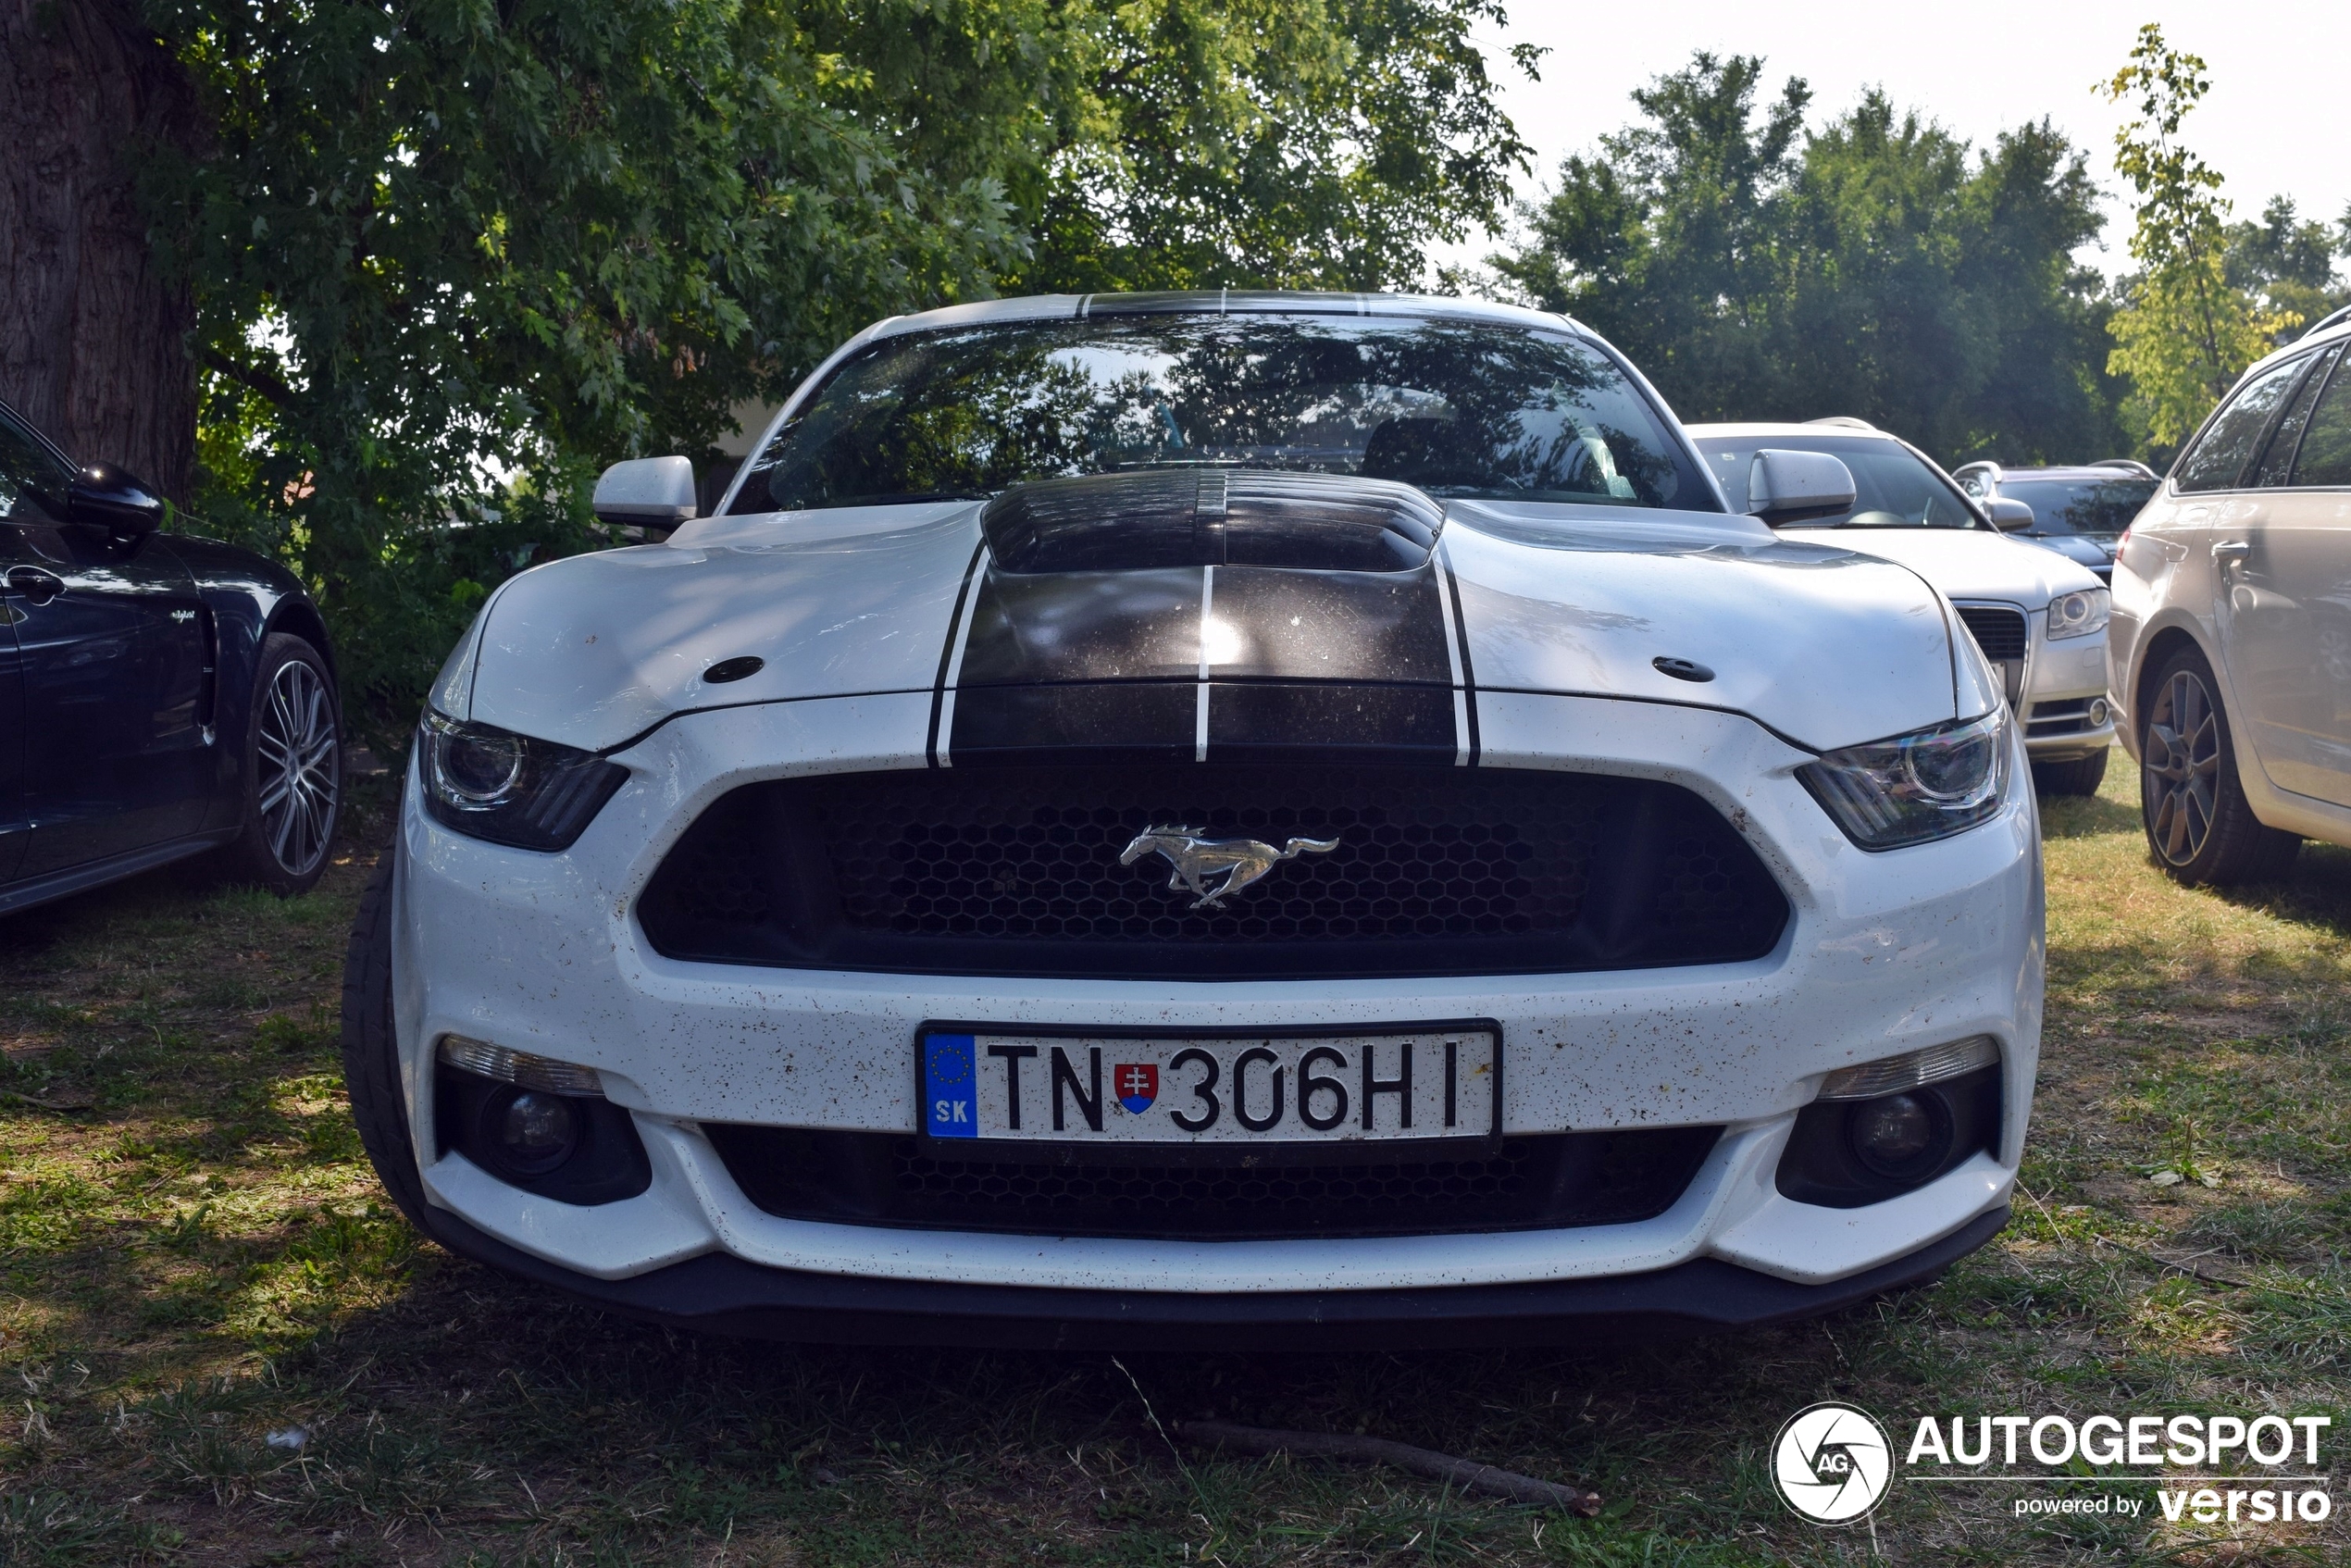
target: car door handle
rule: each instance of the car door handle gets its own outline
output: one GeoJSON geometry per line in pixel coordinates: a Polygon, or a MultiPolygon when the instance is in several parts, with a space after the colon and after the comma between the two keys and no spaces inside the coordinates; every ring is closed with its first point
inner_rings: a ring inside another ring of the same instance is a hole
{"type": "Polygon", "coordinates": [[[2217,563],[2225,564],[2232,561],[2243,561],[2250,554],[2251,545],[2249,541],[2216,541],[2210,545],[2210,554],[2217,563]]]}
{"type": "Polygon", "coordinates": [[[36,604],[46,604],[64,591],[66,585],[62,579],[40,566],[18,566],[8,568],[0,579],[7,590],[20,594],[36,604]]]}

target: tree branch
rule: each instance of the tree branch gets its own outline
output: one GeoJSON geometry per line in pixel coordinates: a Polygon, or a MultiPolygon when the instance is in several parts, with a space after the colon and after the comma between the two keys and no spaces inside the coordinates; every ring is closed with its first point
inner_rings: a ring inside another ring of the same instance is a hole
{"type": "Polygon", "coordinates": [[[1175,1424],[1176,1434],[1196,1442],[1261,1453],[1282,1451],[1383,1463],[1450,1482],[1466,1489],[1486,1492],[1524,1504],[1557,1508],[1586,1517],[1598,1514],[1602,1500],[1595,1493],[1388,1440],[1346,1434],[1318,1434],[1256,1428],[1217,1421],[1187,1421],[1175,1424]]]}
{"type": "Polygon", "coordinates": [[[266,370],[243,365],[211,348],[205,348],[199,356],[205,366],[260,395],[280,407],[292,407],[299,399],[299,394],[280,378],[266,370]]]}

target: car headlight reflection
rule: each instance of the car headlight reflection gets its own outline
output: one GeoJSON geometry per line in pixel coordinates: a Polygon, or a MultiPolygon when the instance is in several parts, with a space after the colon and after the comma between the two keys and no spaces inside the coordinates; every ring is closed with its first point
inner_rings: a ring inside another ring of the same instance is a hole
{"type": "Polygon", "coordinates": [[[1893,739],[1831,752],[1797,770],[1801,780],[1852,841],[1865,850],[1879,851],[1934,840],[1966,830],[1996,815],[2001,807],[2009,777],[2009,716],[2005,706],[1980,718],[1940,725],[1893,739]]]}
{"type": "Polygon", "coordinates": [[[417,734],[427,811],[442,825],[470,836],[516,847],[544,851],[567,849],[627,778],[628,769],[584,751],[449,717],[429,708],[417,734]]]}
{"type": "Polygon", "coordinates": [[[2052,641],[2086,636],[2104,631],[2108,625],[2111,601],[2109,591],[2104,588],[2062,593],[2052,600],[2047,610],[2047,634],[2052,641]]]}

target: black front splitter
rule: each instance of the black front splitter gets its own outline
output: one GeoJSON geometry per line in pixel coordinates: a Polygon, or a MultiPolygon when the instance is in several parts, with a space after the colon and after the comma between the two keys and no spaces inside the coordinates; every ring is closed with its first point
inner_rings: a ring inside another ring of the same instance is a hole
{"type": "Polygon", "coordinates": [[[1197,1293],[1061,1288],[874,1279],[767,1267],[715,1252],[618,1281],[597,1279],[523,1253],[442,1209],[428,1212],[432,1237],[455,1252],[628,1316],[727,1335],[807,1342],[1019,1348],[1222,1350],[1420,1349],[1617,1343],[1762,1326],[1822,1315],[1933,1276],[1996,1235],[2009,1218],[2005,1205],[1903,1258],[1825,1285],[1801,1285],[1710,1258],[1641,1274],[1537,1283],[1366,1290],[1197,1293]]]}

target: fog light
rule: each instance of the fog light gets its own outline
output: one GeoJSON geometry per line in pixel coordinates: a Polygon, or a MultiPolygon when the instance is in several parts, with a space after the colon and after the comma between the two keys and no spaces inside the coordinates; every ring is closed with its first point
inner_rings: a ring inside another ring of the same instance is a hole
{"type": "Polygon", "coordinates": [[[2107,701],[2103,698],[2092,699],[2088,710],[2088,719],[2093,728],[2103,727],[2108,722],[2111,711],[2107,701]]]}
{"type": "Polygon", "coordinates": [[[1947,1149],[1949,1134],[1948,1117],[1935,1098],[1904,1093],[1858,1104],[1849,1112],[1848,1135],[1855,1156],[1873,1174],[1898,1180],[1940,1164],[1947,1149]]]}
{"type": "Polygon", "coordinates": [[[572,1156],[578,1140],[578,1123],[571,1104],[559,1096],[526,1089],[508,1099],[502,1111],[495,1111],[499,1151],[514,1172],[523,1175],[541,1175],[554,1169],[572,1156]]]}

